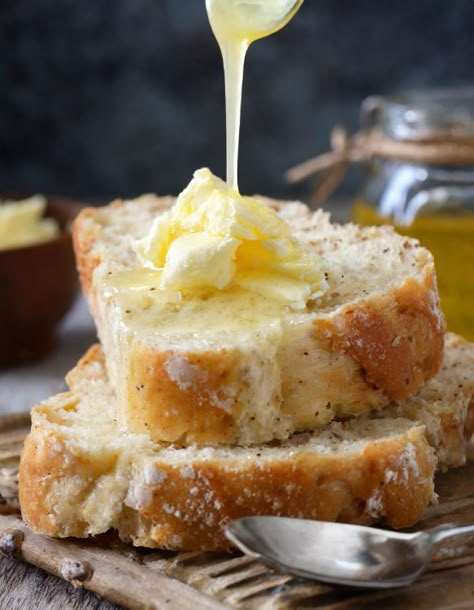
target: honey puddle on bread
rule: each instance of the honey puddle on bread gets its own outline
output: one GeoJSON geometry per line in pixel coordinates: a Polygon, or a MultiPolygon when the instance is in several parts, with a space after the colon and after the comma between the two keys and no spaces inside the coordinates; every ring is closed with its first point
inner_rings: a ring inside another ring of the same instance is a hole
{"type": "Polygon", "coordinates": [[[206,168],[196,171],[193,180],[179,196],[171,209],[157,216],[147,235],[135,242],[134,247],[139,263],[137,272],[128,272],[124,278],[114,278],[114,290],[125,290],[127,285],[135,294],[145,294],[141,288],[152,285],[156,290],[173,292],[188,301],[192,298],[209,302],[209,298],[225,291],[249,292],[295,311],[303,311],[327,290],[320,258],[311,248],[297,241],[291,234],[289,225],[272,209],[257,199],[240,195],[238,188],[238,149],[243,71],[246,52],[252,42],[278,31],[292,18],[304,0],[207,0],[206,4],[210,22],[223,56],[226,90],[227,142],[227,183],[216,177],[206,168]]]}

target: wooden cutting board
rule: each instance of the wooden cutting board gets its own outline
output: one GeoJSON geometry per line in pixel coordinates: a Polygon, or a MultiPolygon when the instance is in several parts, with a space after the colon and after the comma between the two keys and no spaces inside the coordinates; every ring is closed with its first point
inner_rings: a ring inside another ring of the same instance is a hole
{"type": "MultiPolygon", "coordinates": [[[[20,518],[17,494],[18,461],[23,439],[29,430],[29,417],[25,415],[0,417],[0,549],[4,556],[32,564],[80,587],[85,588],[124,607],[140,610],[168,609],[173,610],[187,610],[236,608],[240,610],[288,610],[298,608],[321,610],[357,610],[361,609],[408,610],[415,608],[419,610],[465,610],[474,608],[474,535],[455,548],[445,546],[438,552],[431,570],[408,588],[385,591],[369,591],[330,586],[275,573],[257,562],[243,556],[196,552],[186,553],[138,549],[122,544],[112,535],[86,541],[70,540],[62,541],[35,535],[27,529],[20,518]]],[[[448,522],[463,524],[474,522],[474,462],[464,467],[439,476],[436,481],[440,502],[428,510],[418,527],[422,529],[448,522]]],[[[32,597],[30,607],[38,606],[32,597]]]]}

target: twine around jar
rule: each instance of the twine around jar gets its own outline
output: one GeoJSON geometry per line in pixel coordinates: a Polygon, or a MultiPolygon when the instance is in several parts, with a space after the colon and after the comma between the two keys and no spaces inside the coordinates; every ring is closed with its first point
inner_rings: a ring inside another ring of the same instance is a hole
{"type": "Polygon", "coordinates": [[[396,140],[386,135],[382,130],[375,128],[360,131],[350,136],[345,128],[336,125],[330,135],[331,151],[312,158],[288,170],[285,175],[286,180],[291,183],[299,182],[319,173],[324,173],[314,192],[315,203],[323,203],[338,187],[351,163],[368,161],[376,157],[396,160],[419,164],[443,166],[474,166],[474,136],[461,136],[433,131],[427,138],[416,140],[396,140]]]}

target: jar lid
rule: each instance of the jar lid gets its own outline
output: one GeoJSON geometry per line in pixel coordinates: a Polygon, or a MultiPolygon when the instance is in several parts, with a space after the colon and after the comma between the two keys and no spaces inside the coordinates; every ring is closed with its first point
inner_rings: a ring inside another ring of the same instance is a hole
{"type": "Polygon", "coordinates": [[[386,96],[372,96],[365,99],[361,109],[361,123],[364,128],[377,127],[381,128],[386,135],[396,140],[424,140],[444,138],[459,139],[474,137],[474,87],[462,88],[414,90],[386,96]]]}

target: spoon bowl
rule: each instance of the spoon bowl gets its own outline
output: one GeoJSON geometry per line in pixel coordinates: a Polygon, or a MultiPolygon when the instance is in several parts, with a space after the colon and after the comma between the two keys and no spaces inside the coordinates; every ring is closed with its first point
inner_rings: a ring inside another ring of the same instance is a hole
{"type": "Polygon", "coordinates": [[[280,571],[325,582],[359,587],[380,588],[400,587],[412,583],[430,564],[434,546],[446,538],[474,532],[474,525],[461,527],[445,525],[424,532],[412,533],[403,533],[362,526],[277,517],[248,517],[231,523],[226,530],[226,535],[240,550],[280,571]]]}
{"type": "Polygon", "coordinates": [[[225,30],[227,34],[244,40],[249,44],[257,39],[265,37],[280,30],[288,23],[303,4],[303,0],[274,0],[270,2],[266,0],[206,0],[207,11],[214,31],[219,30],[225,30]]]}

